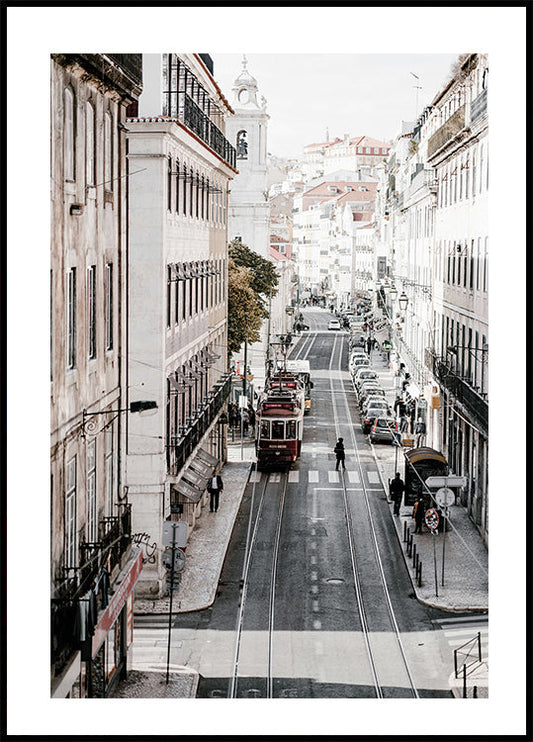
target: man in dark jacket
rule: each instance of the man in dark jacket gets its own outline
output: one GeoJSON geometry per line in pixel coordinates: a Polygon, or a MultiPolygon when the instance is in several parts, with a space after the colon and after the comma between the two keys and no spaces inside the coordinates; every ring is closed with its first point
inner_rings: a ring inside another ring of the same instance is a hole
{"type": "Polygon", "coordinates": [[[403,481],[400,476],[400,472],[396,472],[395,478],[391,481],[389,486],[390,492],[391,497],[394,503],[394,514],[399,516],[402,497],[403,493],[405,489],[405,485],[403,481]]]}
{"type": "Polygon", "coordinates": [[[212,478],[207,485],[207,489],[210,494],[210,512],[218,512],[219,500],[219,495],[223,490],[223,482],[218,470],[215,470],[212,478]]]}
{"type": "Polygon", "coordinates": [[[339,438],[334,449],[334,452],[336,456],[336,470],[340,469],[339,468],[339,463],[343,463],[342,464],[343,471],[345,468],[345,451],[343,442],[343,438],[339,438]]]}

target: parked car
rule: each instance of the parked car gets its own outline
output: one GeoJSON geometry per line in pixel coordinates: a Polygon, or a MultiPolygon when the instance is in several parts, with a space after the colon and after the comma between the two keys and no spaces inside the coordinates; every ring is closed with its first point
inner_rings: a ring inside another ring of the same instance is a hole
{"type": "Polygon", "coordinates": [[[370,385],[365,385],[360,389],[358,399],[360,409],[363,412],[369,400],[374,399],[380,399],[385,400],[385,392],[382,388],[375,385],[368,384],[370,385]]]}
{"type": "Polygon", "coordinates": [[[367,434],[370,433],[375,421],[379,417],[392,417],[390,414],[390,409],[386,403],[382,404],[374,403],[366,408],[364,415],[362,417],[362,427],[363,433],[367,434]]]}
{"type": "Polygon", "coordinates": [[[370,367],[370,362],[368,356],[355,356],[350,363],[350,370],[358,370],[356,369],[363,366],[370,367]]]}
{"type": "Polygon", "coordinates": [[[388,442],[392,443],[397,430],[397,424],[394,418],[389,416],[380,416],[375,418],[374,422],[370,431],[369,437],[371,442],[388,442]]]}
{"type": "Polygon", "coordinates": [[[330,319],[328,326],[328,330],[341,330],[341,324],[339,320],[337,319],[332,319],[331,321],[330,319]]]}
{"type": "Polygon", "coordinates": [[[355,373],[353,377],[356,386],[358,389],[363,380],[378,380],[378,374],[374,370],[369,367],[364,366],[360,366],[355,373]]]}

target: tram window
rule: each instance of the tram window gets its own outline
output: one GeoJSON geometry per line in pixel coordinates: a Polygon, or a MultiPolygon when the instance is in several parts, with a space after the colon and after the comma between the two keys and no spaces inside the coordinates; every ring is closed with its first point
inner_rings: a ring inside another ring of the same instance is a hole
{"type": "Polygon", "coordinates": [[[268,439],[270,437],[269,434],[269,428],[270,426],[269,421],[262,421],[261,423],[260,436],[262,438],[268,439]]]}
{"type": "Polygon", "coordinates": [[[272,439],[284,439],[284,421],[272,421],[272,439]]]}
{"type": "Polygon", "coordinates": [[[296,421],[287,421],[287,424],[286,439],[290,439],[292,440],[296,439],[296,421]]]}

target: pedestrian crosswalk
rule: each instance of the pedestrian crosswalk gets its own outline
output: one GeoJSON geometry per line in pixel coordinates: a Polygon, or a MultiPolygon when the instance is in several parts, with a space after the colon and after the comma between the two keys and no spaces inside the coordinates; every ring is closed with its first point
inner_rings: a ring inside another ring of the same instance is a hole
{"type": "MultiPolygon", "coordinates": [[[[343,474],[345,484],[362,485],[381,488],[381,478],[378,470],[370,468],[368,470],[364,469],[362,475],[360,469],[352,469],[346,468],[344,472],[336,470],[321,470],[313,469],[305,471],[293,470],[289,471],[288,476],[289,483],[313,484],[330,484],[341,483],[341,477],[343,474]]],[[[270,483],[280,483],[282,475],[280,472],[269,472],[253,471],[250,475],[250,483],[256,483],[264,481],[265,476],[270,483]]]]}
{"type": "Polygon", "coordinates": [[[455,617],[440,619],[435,621],[444,632],[447,642],[451,649],[460,651],[463,646],[465,648],[461,651],[476,653],[477,651],[477,642],[478,632],[480,636],[481,660],[486,661],[488,657],[489,645],[488,616],[484,614],[478,615],[455,617]],[[473,648],[470,651],[470,642],[473,648]]]}

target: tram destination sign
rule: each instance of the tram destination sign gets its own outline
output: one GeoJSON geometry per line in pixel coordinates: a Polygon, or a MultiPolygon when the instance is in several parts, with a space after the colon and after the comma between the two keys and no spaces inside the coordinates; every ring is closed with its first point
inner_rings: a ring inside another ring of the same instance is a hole
{"type": "Polygon", "coordinates": [[[447,476],[430,476],[425,481],[426,486],[439,488],[444,487],[465,487],[467,484],[467,478],[463,476],[451,475],[447,476]]]}

